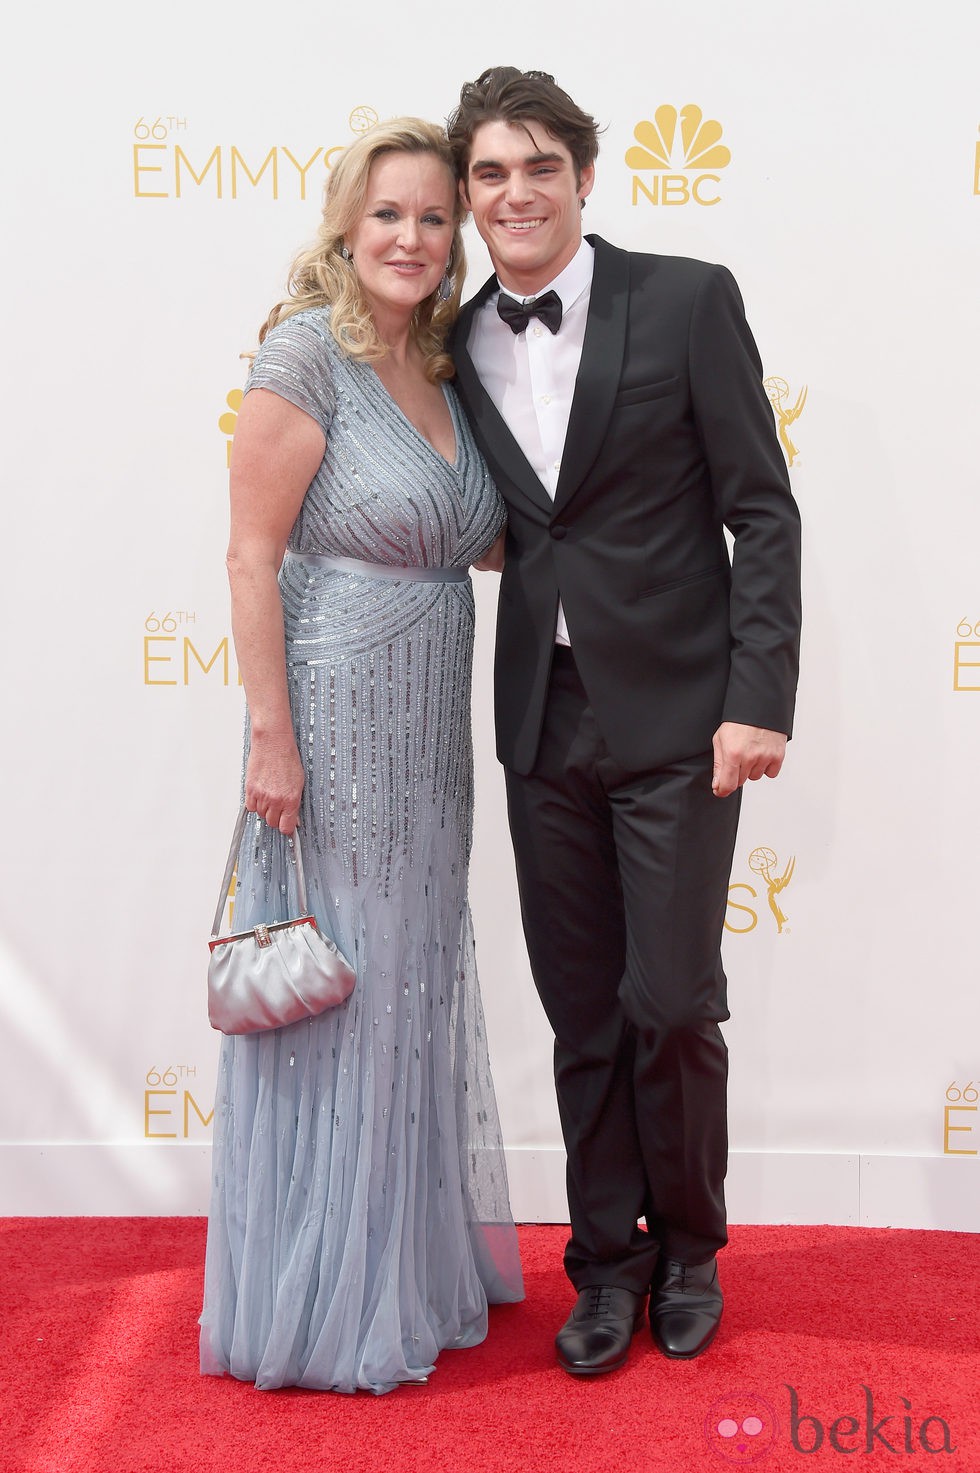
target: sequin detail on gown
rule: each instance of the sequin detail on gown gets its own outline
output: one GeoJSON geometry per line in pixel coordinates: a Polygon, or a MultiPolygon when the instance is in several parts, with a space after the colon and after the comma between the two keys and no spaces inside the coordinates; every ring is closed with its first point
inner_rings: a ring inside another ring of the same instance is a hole
{"type": "MultiPolygon", "coordinates": [[[[385,1391],[400,1383],[426,1380],[442,1348],[477,1344],[487,1332],[487,1303],[521,1299],[521,1276],[475,968],[466,883],[472,824],[472,762],[469,706],[474,613],[471,583],[384,581],[302,562],[303,551],[403,566],[466,566],[490,544],[502,524],[503,508],[451,390],[447,389],[458,451],[450,466],[399,412],[370,366],[344,358],[331,336],[325,309],[298,313],[270,332],[255,359],[247,388],[269,388],[315,417],[327,437],[326,453],[293,527],[280,579],[292,710],[306,778],[301,816],[310,904],[321,926],[354,962],[359,981],[347,1004],[286,1029],[222,1039],[214,1123],[213,1182],[201,1332],[201,1370],[256,1382],[256,1386],[385,1391]]],[[[239,864],[235,929],[287,914],[292,844],[250,818],[239,864]]]]}

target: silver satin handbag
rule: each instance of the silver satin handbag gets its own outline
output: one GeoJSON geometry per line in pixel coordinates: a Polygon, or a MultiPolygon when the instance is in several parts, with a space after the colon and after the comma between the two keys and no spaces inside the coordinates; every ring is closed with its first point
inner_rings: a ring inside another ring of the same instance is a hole
{"type": "Polygon", "coordinates": [[[322,935],[308,907],[301,838],[298,826],[293,835],[299,915],[280,923],[255,925],[251,930],[222,937],[219,929],[248,814],[243,806],[236,825],[209,942],[211,954],[208,971],[208,1007],[211,1026],[225,1034],[242,1034],[281,1027],[318,1014],[344,1001],[354,989],[356,973],[332,941],[322,935]]]}

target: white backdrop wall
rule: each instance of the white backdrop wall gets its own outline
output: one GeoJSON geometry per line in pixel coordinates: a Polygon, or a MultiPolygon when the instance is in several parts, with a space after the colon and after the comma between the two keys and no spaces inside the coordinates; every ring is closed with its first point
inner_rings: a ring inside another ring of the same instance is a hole
{"type": "MultiPolygon", "coordinates": [[[[530,8],[521,0],[410,13],[388,0],[365,7],[171,5],[151,10],[100,0],[89,7],[26,10],[3,90],[5,511],[3,780],[6,880],[0,892],[0,1213],[184,1213],[205,1211],[217,1041],[203,1007],[207,929],[238,796],[242,712],[223,567],[228,455],[247,351],[297,249],[315,229],[325,169],[368,119],[407,111],[444,119],[463,80],[500,61],[546,68],[606,125],[586,226],[628,247],[723,261],[737,274],[761,351],[805,524],[806,637],[798,729],[783,777],[748,792],[733,874],[726,946],[732,1008],[732,1219],[980,1228],[980,1018],[976,838],[980,824],[980,513],[975,422],[980,151],[975,63],[980,15],[970,3],[728,4],[530,8]]],[[[492,738],[489,691],[495,580],[480,578],[476,692],[478,807],[472,890],[484,996],[517,1217],[563,1220],[563,1162],[550,1074],[550,1037],[528,976],[492,738]]],[[[469,231],[472,290],[488,271],[480,241],[469,231]]]]}

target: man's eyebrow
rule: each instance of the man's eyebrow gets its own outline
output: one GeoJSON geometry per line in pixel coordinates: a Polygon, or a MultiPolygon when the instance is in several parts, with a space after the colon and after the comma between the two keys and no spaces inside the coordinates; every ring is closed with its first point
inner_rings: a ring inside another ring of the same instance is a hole
{"type": "MultiPolygon", "coordinates": [[[[556,152],[537,152],[525,157],[521,162],[528,167],[541,163],[564,163],[562,156],[556,152]]],[[[504,167],[500,161],[492,159],[482,159],[472,161],[470,166],[473,171],[488,168],[502,169],[504,167]]]]}

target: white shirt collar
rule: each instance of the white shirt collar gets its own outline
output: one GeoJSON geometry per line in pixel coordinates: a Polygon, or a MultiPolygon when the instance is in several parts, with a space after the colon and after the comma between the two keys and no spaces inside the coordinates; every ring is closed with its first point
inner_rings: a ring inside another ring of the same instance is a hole
{"type": "MultiPolygon", "coordinates": [[[[561,299],[563,312],[567,312],[591,285],[594,267],[594,250],[590,243],[583,237],[576,253],[559,275],[534,295],[538,297],[553,289],[561,299]]],[[[498,282],[499,291],[508,295],[520,302],[531,300],[508,290],[498,282]]]]}

